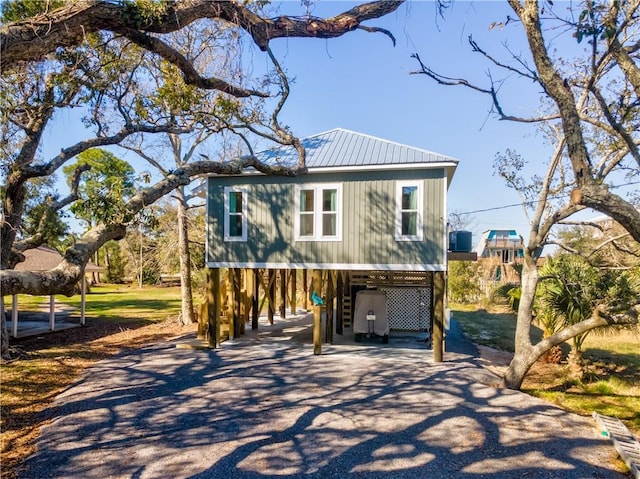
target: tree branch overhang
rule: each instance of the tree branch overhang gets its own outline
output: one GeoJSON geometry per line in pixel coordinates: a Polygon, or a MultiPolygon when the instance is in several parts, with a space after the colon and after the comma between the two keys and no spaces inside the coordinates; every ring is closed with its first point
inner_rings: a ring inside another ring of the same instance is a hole
{"type": "MultiPolygon", "coordinates": [[[[63,262],[53,270],[45,272],[28,272],[12,270],[0,270],[0,289],[6,295],[21,293],[36,295],[43,294],[73,294],[75,284],[81,277],[87,262],[99,247],[109,240],[123,238],[126,232],[127,223],[99,225],[88,231],[70,248],[65,253],[63,262]]],[[[247,155],[230,162],[202,161],[191,163],[174,171],[154,185],[139,192],[127,202],[128,219],[132,218],[147,205],[151,204],[178,187],[188,185],[194,177],[210,174],[240,175],[246,168],[252,167],[264,174],[283,176],[297,176],[306,172],[305,168],[297,165],[293,168],[266,165],[252,155],[247,155]]]]}
{"type": "MultiPolygon", "coordinates": [[[[266,52],[270,40],[283,37],[320,38],[334,38],[359,28],[368,29],[363,26],[362,22],[383,16],[396,10],[405,0],[381,0],[363,4],[330,18],[298,17],[282,16],[271,19],[261,17],[239,2],[224,0],[187,0],[169,2],[161,13],[146,14],[131,4],[102,1],[85,0],[70,3],[66,6],[36,17],[2,26],[0,30],[0,69],[4,71],[15,67],[23,62],[35,62],[44,60],[59,48],[78,46],[83,42],[88,34],[100,31],[108,31],[140,43],[140,34],[164,34],[177,31],[200,19],[209,19],[223,21],[238,26],[249,33],[258,47],[266,52]],[[135,32],[135,38],[130,37],[135,32]]],[[[386,30],[373,29],[390,35],[386,30]]]]}

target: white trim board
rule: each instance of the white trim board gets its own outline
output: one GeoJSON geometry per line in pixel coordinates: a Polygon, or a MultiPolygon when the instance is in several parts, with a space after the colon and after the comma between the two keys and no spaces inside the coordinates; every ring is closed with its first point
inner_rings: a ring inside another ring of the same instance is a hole
{"type": "Polygon", "coordinates": [[[446,271],[446,264],[362,264],[340,263],[277,263],[257,262],[253,263],[247,262],[242,263],[236,262],[207,262],[207,268],[232,268],[255,269],[315,269],[332,270],[355,271],[405,271],[428,272],[442,272],[446,271]]]}

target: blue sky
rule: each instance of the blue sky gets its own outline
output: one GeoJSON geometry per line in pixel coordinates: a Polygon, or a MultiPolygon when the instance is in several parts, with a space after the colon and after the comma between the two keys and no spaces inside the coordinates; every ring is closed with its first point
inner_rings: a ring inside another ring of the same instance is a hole
{"type": "MultiPolygon", "coordinates": [[[[501,43],[506,41],[512,51],[526,55],[526,44],[518,26],[489,29],[493,22],[503,21],[510,12],[506,3],[493,1],[455,2],[444,18],[438,17],[434,2],[413,1],[386,17],[367,24],[389,29],[397,39],[396,47],[385,35],[357,31],[333,40],[283,39],[272,42],[272,47],[291,75],[295,77],[289,102],[283,112],[283,120],[301,137],[340,127],[452,156],[460,162],[449,191],[449,211],[464,213],[521,203],[519,197],[494,175],[492,166],[496,153],[511,147],[533,162],[543,163],[548,157],[550,148],[531,126],[500,121],[489,115],[490,97],[463,88],[441,86],[423,75],[411,75],[419,66],[410,56],[416,51],[427,64],[443,74],[470,79],[488,87],[488,63],[470,49],[467,39],[470,34],[485,49],[506,58],[506,51],[501,43]]],[[[524,236],[528,236],[528,224],[520,206],[472,214],[472,228],[474,245],[482,231],[494,228],[514,228],[524,236]]],[[[540,94],[531,85],[509,80],[501,91],[505,108],[517,115],[525,115],[537,109],[540,94]]],[[[331,15],[348,8],[351,4],[343,2],[320,2],[311,13],[318,16],[331,15]]],[[[282,4],[287,11],[299,6],[298,1],[282,4]]],[[[504,78],[505,74],[494,68],[494,79],[504,78]]]]}
{"type": "MultiPolygon", "coordinates": [[[[474,245],[482,231],[493,228],[514,228],[524,236],[528,236],[528,224],[521,207],[493,209],[520,203],[520,198],[493,174],[492,165],[496,153],[512,148],[534,163],[541,164],[548,158],[550,148],[536,133],[535,126],[500,121],[489,115],[490,97],[459,87],[440,86],[425,76],[409,74],[419,66],[409,55],[417,52],[427,64],[442,73],[488,85],[489,64],[477,54],[471,52],[467,39],[470,34],[486,50],[506,59],[505,41],[512,51],[526,55],[527,49],[523,35],[517,25],[490,29],[491,23],[505,20],[510,11],[505,1],[456,1],[442,19],[437,15],[435,3],[430,1],[411,1],[396,12],[366,24],[389,29],[397,39],[396,46],[383,34],[356,31],[332,40],[308,39],[280,39],[272,41],[272,48],[293,80],[290,100],[283,111],[282,120],[299,138],[340,127],[451,156],[461,161],[449,191],[449,211],[461,213],[491,210],[471,214],[474,245]]],[[[540,96],[534,85],[510,78],[501,90],[504,106],[514,115],[526,115],[537,107],[540,96]]],[[[44,137],[43,153],[47,156],[86,136],[74,115],[64,114],[56,118],[56,127],[44,137]]],[[[330,16],[350,8],[352,3],[320,0],[313,6],[312,15],[330,16]]],[[[265,54],[254,48],[244,60],[258,70],[268,63],[265,54]]],[[[304,11],[299,1],[281,3],[282,12],[300,14],[304,11]]],[[[494,68],[493,79],[502,79],[506,75],[494,68]]],[[[131,155],[119,155],[131,162],[131,155]]]]}

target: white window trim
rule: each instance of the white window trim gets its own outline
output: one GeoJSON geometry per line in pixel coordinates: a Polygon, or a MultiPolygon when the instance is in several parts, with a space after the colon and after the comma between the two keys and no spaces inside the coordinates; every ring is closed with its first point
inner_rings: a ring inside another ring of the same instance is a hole
{"type": "Polygon", "coordinates": [[[247,242],[248,218],[248,186],[226,186],[224,189],[224,242],[247,242]],[[231,192],[242,192],[242,236],[230,236],[230,221],[229,198],[231,192]]]}
{"type": "Polygon", "coordinates": [[[342,241],[343,196],[342,195],[342,183],[318,183],[316,184],[304,184],[296,185],[295,189],[294,208],[294,238],[295,242],[302,241],[342,241]],[[335,189],[337,193],[337,199],[336,236],[322,236],[322,190],[335,189]],[[300,190],[314,190],[314,236],[302,236],[299,234],[300,228],[300,190]]]}
{"type": "Polygon", "coordinates": [[[424,233],[424,222],[423,220],[424,214],[423,195],[424,181],[397,181],[396,186],[395,224],[395,241],[423,241],[424,233]],[[402,189],[409,186],[410,187],[417,187],[418,202],[417,221],[417,235],[402,235],[402,189]]]}

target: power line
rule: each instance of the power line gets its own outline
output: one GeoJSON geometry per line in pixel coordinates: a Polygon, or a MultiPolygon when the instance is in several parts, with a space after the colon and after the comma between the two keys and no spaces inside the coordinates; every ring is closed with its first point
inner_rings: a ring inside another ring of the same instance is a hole
{"type": "MultiPolygon", "coordinates": [[[[493,211],[515,207],[526,205],[529,206],[534,204],[552,199],[558,199],[563,197],[566,195],[560,195],[556,196],[550,197],[545,200],[537,200],[500,206],[466,212],[458,213],[454,214],[461,215],[466,215],[486,212],[493,211]]],[[[618,185],[613,185],[608,188],[613,189],[619,188],[624,186],[628,186],[640,184],[640,181],[636,181],[618,185]]]]}

